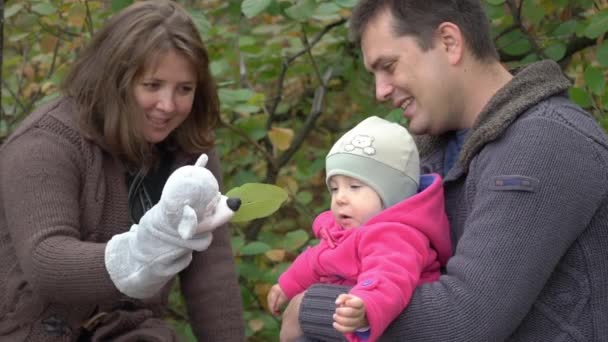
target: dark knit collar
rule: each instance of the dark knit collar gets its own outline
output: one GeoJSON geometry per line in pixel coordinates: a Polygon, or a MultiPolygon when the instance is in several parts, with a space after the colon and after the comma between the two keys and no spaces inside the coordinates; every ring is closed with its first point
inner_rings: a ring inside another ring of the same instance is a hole
{"type": "MultiPolygon", "coordinates": [[[[459,157],[459,163],[467,171],[471,159],[482,149],[484,145],[499,138],[510,124],[516,120],[524,112],[546,98],[564,93],[571,85],[570,81],[565,77],[558,64],[550,60],[545,60],[530,65],[514,72],[514,77],[492,97],[478,116],[465,141],[459,157]]],[[[424,157],[446,145],[449,134],[438,136],[421,135],[415,137],[421,156],[424,157]]]]}

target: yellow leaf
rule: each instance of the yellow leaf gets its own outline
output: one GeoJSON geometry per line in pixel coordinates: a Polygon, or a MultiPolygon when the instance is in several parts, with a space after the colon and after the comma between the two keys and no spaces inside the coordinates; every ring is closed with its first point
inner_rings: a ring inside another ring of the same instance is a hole
{"type": "Polygon", "coordinates": [[[267,258],[274,262],[280,262],[284,260],[285,259],[286,251],[283,249],[274,249],[266,252],[265,255],[267,258]]]}
{"type": "Polygon", "coordinates": [[[32,65],[28,63],[24,65],[21,71],[22,71],[22,75],[27,79],[29,80],[33,80],[35,76],[35,71],[32,65]]]}
{"type": "Polygon", "coordinates": [[[43,83],[41,90],[44,94],[48,94],[54,92],[56,89],[56,87],[54,83],[49,81],[43,83]]]}
{"type": "Polygon", "coordinates": [[[250,328],[254,333],[259,331],[263,329],[264,327],[264,322],[261,320],[257,319],[253,319],[248,322],[248,324],[250,328]]]}
{"type": "Polygon", "coordinates": [[[42,53],[52,53],[54,50],[57,43],[57,37],[50,35],[44,35],[40,41],[40,45],[42,53]]]}
{"type": "Polygon", "coordinates": [[[29,98],[31,97],[40,90],[40,86],[38,84],[34,83],[29,83],[22,91],[22,93],[24,97],[29,98]]]}
{"type": "Polygon", "coordinates": [[[83,26],[85,22],[86,18],[86,11],[83,5],[79,3],[75,3],[70,9],[68,13],[68,23],[72,26],[79,28],[83,26]]]}
{"type": "Polygon", "coordinates": [[[298,183],[293,177],[285,175],[280,175],[277,180],[277,186],[278,186],[284,189],[287,189],[288,193],[293,194],[294,194],[298,193],[298,189],[299,189],[298,183]]]}
{"type": "Polygon", "coordinates": [[[293,130],[285,128],[272,127],[268,133],[271,142],[278,150],[283,151],[289,148],[293,139],[294,134],[293,130]]]}

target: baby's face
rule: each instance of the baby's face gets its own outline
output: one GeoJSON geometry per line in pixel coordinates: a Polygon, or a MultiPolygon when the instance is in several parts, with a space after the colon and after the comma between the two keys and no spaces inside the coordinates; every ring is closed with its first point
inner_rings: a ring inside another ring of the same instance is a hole
{"type": "Polygon", "coordinates": [[[370,187],[366,184],[354,178],[341,175],[335,175],[330,178],[329,184],[331,196],[331,210],[337,223],[345,229],[355,228],[364,224],[383,209],[381,200],[378,194],[370,187]]]}

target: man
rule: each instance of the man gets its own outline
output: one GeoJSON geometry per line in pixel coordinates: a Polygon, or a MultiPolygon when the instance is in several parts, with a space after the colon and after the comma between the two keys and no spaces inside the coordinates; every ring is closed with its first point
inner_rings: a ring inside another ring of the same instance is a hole
{"type": "MultiPolygon", "coordinates": [[[[608,339],[608,236],[608,138],[592,117],[567,99],[568,82],[555,62],[543,61],[532,64],[512,75],[500,63],[490,36],[488,23],[479,0],[361,0],[353,12],[350,29],[362,49],[365,66],[375,77],[376,97],[403,109],[412,133],[417,134],[424,172],[437,172],[443,175],[447,209],[455,252],[439,281],[418,287],[405,311],[392,324],[383,336],[388,341],[595,341],[608,339]]],[[[342,336],[332,327],[333,317],[336,296],[346,290],[342,287],[316,284],[302,296],[294,298],[284,313],[281,341],[290,341],[303,333],[308,339],[341,340],[342,336]]]]}

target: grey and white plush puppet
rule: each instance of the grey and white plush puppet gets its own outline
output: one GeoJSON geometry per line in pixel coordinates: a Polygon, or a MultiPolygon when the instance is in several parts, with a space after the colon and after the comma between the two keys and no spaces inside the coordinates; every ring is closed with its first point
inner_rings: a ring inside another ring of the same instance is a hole
{"type": "Polygon", "coordinates": [[[143,215],[138,224],[133,224],[129,231],[112,237],[105,248],[105,264],[110,277],[120,292],[135,298],[147,298],[155,294],[176,274],[185,268],[191,262],[193,250],[200,251],[206,250],[211,243],[213,230],[229,221],[240,206],[240,200],[236,198],[228,198],[220,193],[217,181],[211,172],[205,168],[208,158],[206,154],[202,154],[194,165],[181,166],[171,174],[164,187],[159,202],[143,215]]]}

